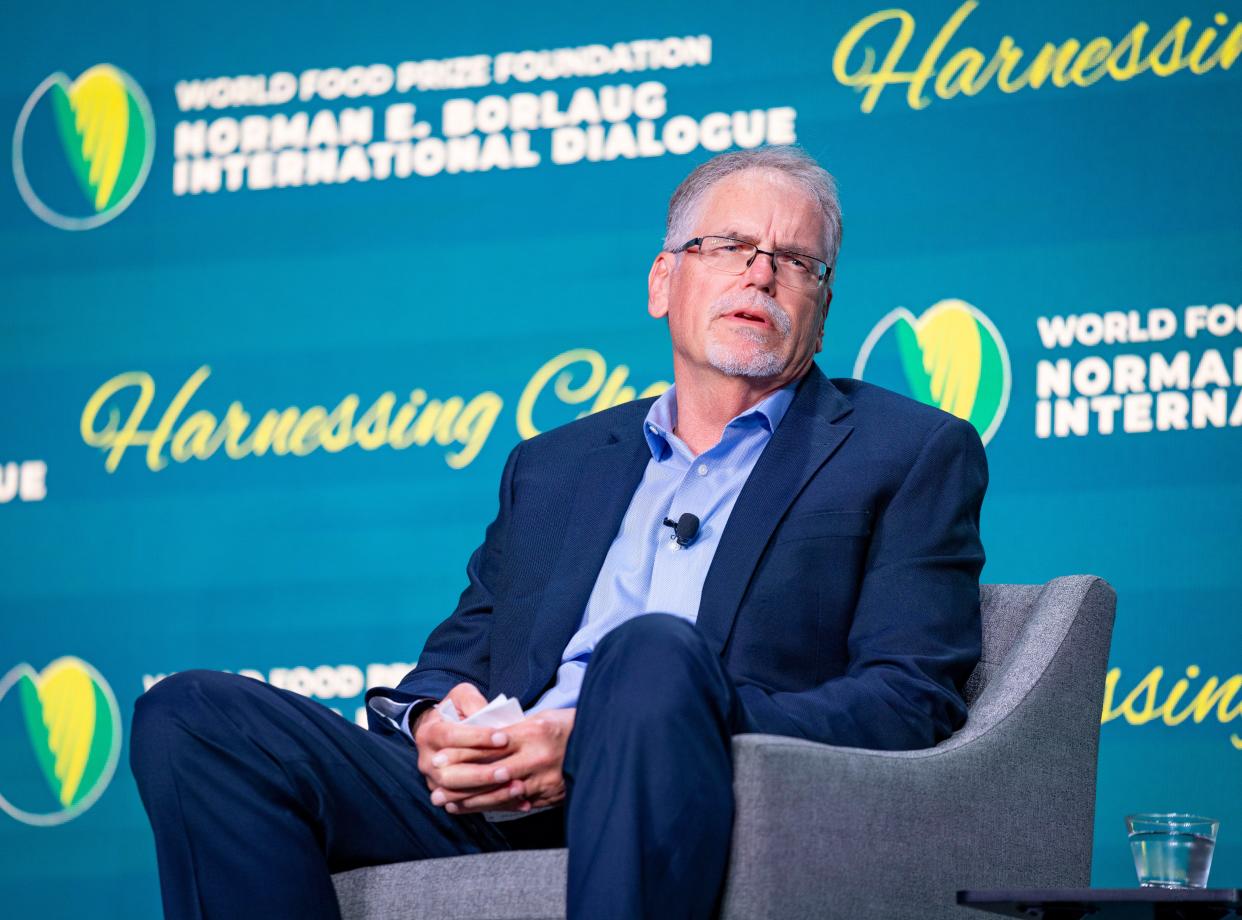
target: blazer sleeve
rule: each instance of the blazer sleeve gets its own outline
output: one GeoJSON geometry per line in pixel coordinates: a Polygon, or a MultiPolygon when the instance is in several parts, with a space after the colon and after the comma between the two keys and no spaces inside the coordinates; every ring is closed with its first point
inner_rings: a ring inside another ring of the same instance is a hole
{"type": "Polygon", "coordinates": [[[394,727],[369,704],[377,696],[401,703],[442,700],[457,683],[468,682],[474,684],[484,696],[488,696],[491,618],[495,595],[501,578],[514,496],[514,478],[522,443],[518,443],[509,455],[501,477],[498,514],[486,530],[483,542],[471,555],[466,570],[468,582],[453,613],[433,630],[425,645],[416,667],[405,676],[396,688],[373,688],[366,693],[368,722],[373,731],[392,734],[394,727]]]}
{"type": "Polygon", "coordinates": [[[933,746],[964,724],[967,710],[961,691],[981,654],[979,578],[985,559],[980,537],[980,509],[988,481],[987,459],[978,434],[971,424],[951,416],[930,433],[903,481],[877,519],[848,640],[849,663],[847,672],[805,692],[771,692],[751,684],[738,689],[756,731],[803,737],[832,745],[905,751],[933,746]]]}

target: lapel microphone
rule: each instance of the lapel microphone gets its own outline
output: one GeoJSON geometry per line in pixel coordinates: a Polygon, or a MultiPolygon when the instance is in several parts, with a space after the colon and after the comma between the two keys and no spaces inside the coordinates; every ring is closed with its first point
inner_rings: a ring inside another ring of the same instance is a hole
{"type": "Polygon", "coordinates": [[[672,539],[674,543],[671,549],[679,549],[689,546],[697,536],[700,525],[700,520],[696,515],[689,513],[684,513],[675,521],[670,518],[664,519],[663,524],[673,529],[672,539]]]}

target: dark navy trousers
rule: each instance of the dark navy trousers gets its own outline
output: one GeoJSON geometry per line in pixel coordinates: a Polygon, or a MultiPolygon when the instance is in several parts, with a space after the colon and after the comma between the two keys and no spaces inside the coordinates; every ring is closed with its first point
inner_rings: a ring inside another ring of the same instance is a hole
{"type": "MultiPolygon", "coordinates": [[[[511,822],[491,824],[479,815],[454,816],[431,804],[412,741],[370,733],[309,699],[247,678],[220,672],[190,671],[169,676],[135,703],[130,762],[155,835],[165,914],[171,918],[338,918],[339,912],[329,874],[357,867],[500,850],[568,846],[568,914],[570,918],[707,918],[716,912],[724,878],[733,817],[731,735],[754,730],[721,663],[692,624],[665,614],[646,614],[622,624],[600,642],[587,668],[564,764],[567,798],[564,807],[511,822]]],[[[476,892],[486,914],[487,891],[476,892]]]]}

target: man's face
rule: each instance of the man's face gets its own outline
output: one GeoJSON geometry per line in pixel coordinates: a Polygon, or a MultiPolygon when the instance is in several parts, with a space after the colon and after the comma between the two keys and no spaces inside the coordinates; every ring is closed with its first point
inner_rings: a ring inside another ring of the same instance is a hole
{"type": "MultiPolygon", "coordinates": [[[[709,369],[726,376],[756,378],[779,386],[802,375],[822,345],[823,321],[831,295],[822,288],[803,292],[777,283],[769,257],[758,254],[744,274],[732,275],[706,266],[696,250],[678,255],[661,252],[649,275],[649,312],[656,318],[667,317],[677,367],[709,369]]],[[[824,217],[813,197],[777,172],[749,170],[730,176],[711,187],[700,206],[691,238],[710,235],[731,237],[753,243],[765,251],[788,250],[824,259],[824,217]]]]}

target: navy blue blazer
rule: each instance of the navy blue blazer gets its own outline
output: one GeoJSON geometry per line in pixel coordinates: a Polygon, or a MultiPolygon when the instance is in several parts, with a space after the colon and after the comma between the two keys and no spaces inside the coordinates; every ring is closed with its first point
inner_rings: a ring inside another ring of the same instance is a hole
{"type": "MultiPolygon", "coordinates": [[[[813,365],[738,497],[704,584],[697,624],[738,688],[754,730],[840,745],[880,749],[916,749],[934,745],[963,724],[967,712],[961,690],[980,656],[979,576],[985,560],[978,524],[989,472],[981,440],[970,423],[882,388],[854,379],[829,380],[813,365]]],[[[630,402],[543,434],[513,448],[502,474],[498,514],[466,567],[469,582],[453,614],[431,633],[417,665],[394,690],[373,690],[398,701],[442,697],[458,682],[471,681],[488,698],[504,692],[530,707],[553,682],[562,652],[577,628],[600,569],[651,455],[641,428],[652,399],[630,402]]],[[[374,731],[392,732],[391,725],[368,711],[374,731]]]]}

